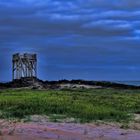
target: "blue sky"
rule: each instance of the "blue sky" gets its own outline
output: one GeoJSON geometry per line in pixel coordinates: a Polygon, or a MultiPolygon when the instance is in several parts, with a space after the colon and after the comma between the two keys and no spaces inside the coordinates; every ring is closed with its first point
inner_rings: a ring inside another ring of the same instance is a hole
{"type": "Polygon", "coordinates": [[[38,77],[45,80],[72,79],[104,80],[140,80],[140,0],[65,0],[0,0],[0,81],[10,81],[12,76],[11,71],[12,66],[11,61],[12,54],[18,52],[22,53],[25,52],[32,52],[38,54],[38,77]]]}

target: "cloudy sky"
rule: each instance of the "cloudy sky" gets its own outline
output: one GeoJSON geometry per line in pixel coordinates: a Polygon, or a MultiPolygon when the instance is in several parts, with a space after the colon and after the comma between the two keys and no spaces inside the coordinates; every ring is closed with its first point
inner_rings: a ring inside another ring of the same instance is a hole
{"type": "Polygon", "coordinates": [[[106,80],[140,80],[140,0],[0,0],[0,81],[6,81],[11,80],[12,76],[11,71],[12,64],[11,61],[13,53],[20,52],[34,52],[38,54],[38,77],[45,80],[72,79],[106,80]]]}

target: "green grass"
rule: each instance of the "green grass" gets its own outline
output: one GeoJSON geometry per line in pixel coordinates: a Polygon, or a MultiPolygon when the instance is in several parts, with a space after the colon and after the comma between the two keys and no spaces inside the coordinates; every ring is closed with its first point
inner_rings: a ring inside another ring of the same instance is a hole
{"type": "Polygon", "coordinates": [[[128,90],[106,89],[98,89],[82,90],[79,89],[75,90],[62,90],[58,91],[52,90],[45,91],[31,90],[6,90],[0,91],[0,118],[13,118],[11,117],[23,118],[28,115],[32,115],[36,114],[41,115],[46,115],[57,114],[64,115],[68,117],[73,117],[81,120],[81,122],[89,122],[93,120],[114,121],[129,121],[134,113],[140,113],[140,90],[128,90]]]}

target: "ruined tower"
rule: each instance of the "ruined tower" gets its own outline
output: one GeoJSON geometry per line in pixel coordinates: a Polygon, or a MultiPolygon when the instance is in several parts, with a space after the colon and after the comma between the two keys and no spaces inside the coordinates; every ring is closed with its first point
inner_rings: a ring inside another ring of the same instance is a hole
{"type": "Polygon", "coordinates": [[[22,54],[17,53],[13,55],[13,60],[12,58],[13,66],[13,71],[12,69],[13,76],[13,80],[15,79],[19,79],[23,77],[37,77],[37,55],[35,54],[30,54],[26,53],[22,54]]]}

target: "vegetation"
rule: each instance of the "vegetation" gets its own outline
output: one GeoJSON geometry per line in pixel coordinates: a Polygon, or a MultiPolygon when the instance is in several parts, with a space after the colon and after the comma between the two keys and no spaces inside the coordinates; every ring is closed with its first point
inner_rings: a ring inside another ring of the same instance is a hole
{"type": "Polygon", "coordinates": [[[0,91],[0,117],[3,118],[8,118],[15,117],[22,118],[28,115],[32,115],[36,114],[45,115],[58,114],[65,115],[68,117],[72,117],[80,119],[81,122],[88,122],[94,120],[118,121],[123,121],[130,120],[133,114],[136,113],[140,113],[140,90],[130,90],[108,89],[90,89],[64,90],[50,90],[46,91],[40,90],[42,91],[36,90],[24,90],[26,89],[14,90],[10,89],[8,90],[4,90],[0,91]]]}

